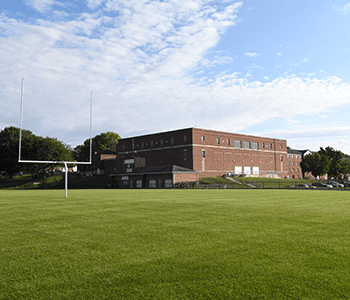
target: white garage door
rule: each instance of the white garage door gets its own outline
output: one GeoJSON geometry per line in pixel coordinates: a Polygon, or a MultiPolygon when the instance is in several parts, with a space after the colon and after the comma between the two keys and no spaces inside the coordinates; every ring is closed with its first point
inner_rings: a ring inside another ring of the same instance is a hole
{"type": "Polygon", "coordinates": [[[236,166],[235,169],[235,174],[242,174],[242,167],[240,167],[236,166]]]}
{"type": "Polygon", "coordinates": [[[257,174],[258,176],[259,172],[259,167],[253,167],[253,174],[257,174]]]}
{"type": "Polygon", "coordinates": [[[244,167],[244,174],[251,174],[251,167],[244,167]]]}

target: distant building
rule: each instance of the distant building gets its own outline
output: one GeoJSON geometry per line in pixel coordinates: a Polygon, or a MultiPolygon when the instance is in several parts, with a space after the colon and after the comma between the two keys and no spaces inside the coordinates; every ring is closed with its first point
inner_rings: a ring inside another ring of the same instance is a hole
{"type": "Polygon", "coordinates": [[[161,188],[170,187],[178,181],[196,181],[200,177],[214,177],[226,174],[260,177],[293,178],[302,178],[302,172],[300,166],[304,151],[289,149],[286,140],[253,136],[195,128],[184,129],[132,137],[119,140],[116,149],[116,157],[105,161],[104,171],[113,178],[113,186],[127,188],[161,188]]]}

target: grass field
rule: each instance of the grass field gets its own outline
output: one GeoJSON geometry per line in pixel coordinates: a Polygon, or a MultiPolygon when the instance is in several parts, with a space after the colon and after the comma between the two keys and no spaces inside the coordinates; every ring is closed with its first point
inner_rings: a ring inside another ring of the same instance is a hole
{"type": "Polygon", "coordinates": [[[62,190],[32,190],[26,191],[0,190],[0,299],[350,299],[350,193],[342,191],[272,190],[70,190],[67,200],[62,190]]]}

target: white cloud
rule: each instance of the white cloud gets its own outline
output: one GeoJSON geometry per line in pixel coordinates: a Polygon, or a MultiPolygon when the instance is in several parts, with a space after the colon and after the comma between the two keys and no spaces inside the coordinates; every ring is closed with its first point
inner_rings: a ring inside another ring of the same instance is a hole
{"type": "MultiPolygon", "coordinates": [[[[68,143],[77,144],[85,140],[89,133],[89,107],[90,91],[94,90],[94,133],[114,131],[125,137],[134,133],[146,133],[192,126],[237,132],[249,126],[276,118],[289,118],[295,115],[319,111],[349,102],[350,87],[338,78],[331,78],[322,80],[293,76],[270,79],[266,76],[263,82],[257,81],[251,82],[236,72],[227,70],[217,75],[203,75],[202,71],[214,65],[228,63],[227,55],[207,54],[219,42],[221,33],[235,24],[235,13],[241,4],[216,7],[208,7],[203,1],[171,0],[166,2],[136,0],[124,1],[108,0],[98,13],[83,13],[67,21],[38,20],[37,24],[22,24],[6,16],[0,17],[0,25],[22,29],[16,36],[9,32],[8,37],[0,37],[0,113],[8,119],[1,118],[2,125],[18,118],[21,77],[25,77],[25,123],[35,134],[55,136],[68,143]],[[108,10],[108,15],[103,14],[104,9],[108,10]]],[[[92,7],[101,2],[91,1],[87,3],[92,7]]],[[[252,58],[259,53],[245,53],[252,58]]]]}
{"type": "Polygon", "coordinates": [[[55,4],[57,4],[57,2],[53,0],[24,0],[25,5],[31,6],[32,7],[38,11],[42,13],[47,11],[51,9],[51,7],[55,4]]]}
{"type": "Polygon", "coordinates": [[[347,4],[343,6],[334,5],[333,8],[334,10],[343,13],[341,14],[346,14],[350,12],[350,3],[347,4]]]}
{"type": "Polygon", "coordinates": [[[252,57],[256,57],[260,54],[256,53],[252,53],[248,52],[244,54],[245,56],[252,57]]]}

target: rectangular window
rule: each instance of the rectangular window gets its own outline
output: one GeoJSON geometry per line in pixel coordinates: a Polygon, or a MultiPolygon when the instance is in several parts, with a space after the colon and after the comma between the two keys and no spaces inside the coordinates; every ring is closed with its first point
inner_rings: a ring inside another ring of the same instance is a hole
{"type": "Polygon", "coordinates": [[[151,147],[153,147],[153,141],[152,139],[150,143],[151,147]]]}
{"type": "Polygon", "coordinates": [[[175,138],[171,137],[170,144],[173,145],[174,143],[174,139],[175,138]]]}
{"type": "Polygon", "coordinates": [[[205,150],[202,150],[202,158],[205,158],[205,150]]]}
{"type": "Polygon", "coordinates": [[[265,143],[262,143],[262,148],[265,148],[265,143]]]}
{"type": "Polygon", "coordinates": [[[160,142],[160,146],[163,146],[163,139],[161,139],[160,142]]]}
{"type": "Polygon", "coordinates": [[[280,144],[280,149],[282,149],[282,144],[280,144]]]}
{"type": "Polygon", "coordinates": [[[201,141],[205,141],[205,136],[201,136],[201,141]]]}
{"type": "Polygon", "coordinates": [[[258,142],[252,142],[252,149],[257,150],[259,149],[259,145],[258,142]]]}
{"type": "Polygon", "coordinates": [[[242,141],[240,140],[234,140],[234,147],[237,148],[242,148],[242,141]]]}
{"type": "Polygon", "coordinates": [[[122,148],[125,149],[125,144],[124,145],[123,143],[122,148]]]}
{"type": "Polygon", "coordinates": [[[144,142],[141,142],[141,149],[145,148],[144,147],[144,142]]]}
{"type": "Polygon", "coordinates": [[[270,149],[273,149],[272,144],[270,144],[270,149]]]}
{"type": "Polygon", "coordinates": [[[166,179],[165,182],[165,188],[172,188],[172,180],[170,179],[166,179]]]}
{"type": "Polygon", "coordinates": [[[187,160],[187,150],[184,150],[184,160],[187,160]]]}
{"type": "Polygon", "coordinates": [[[220,138],[217,138],[217,144],[220,145],[220,138]]]}
{"type": "Polygon", "coordinates": [[[186,143],[187,140],[187,136],[184,136],[184,140],[186,143]]]}
{"type": "Polygon", "coordinates": [[[243,148],[246,149],[250,149],[250,141],[243,141],[243,148]]]}
{"type": "Polygon", "coordinates": [[[230,143],[230,139],[227,139],[227,144],[229,147],[230,143]]]}
{"type": "Polygon", "coordinates": [[[136,188],[142,188],[142,180],[136,180],[136,188]]]}
{"type": "Polygon", "coordinates": [[[156,180],[149,180],[149,188],[156,188],[156,180]]]}
{"type": "Polygon", "coordinates": [[[280,158],[282,162],[283,160],[283,156],[281,154],[280,158]]]}

